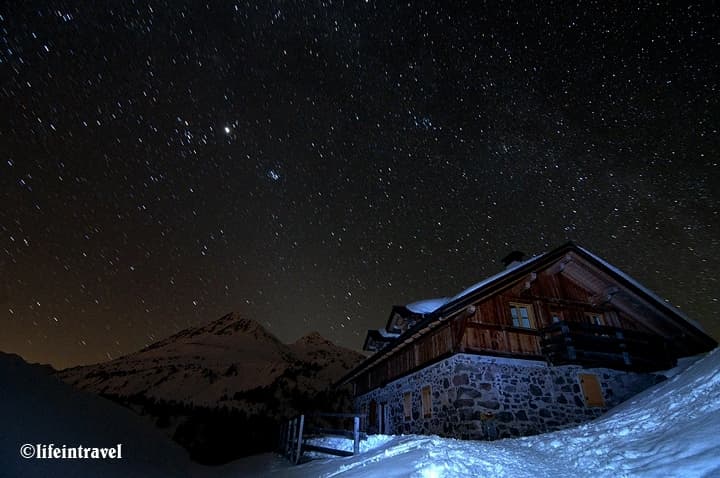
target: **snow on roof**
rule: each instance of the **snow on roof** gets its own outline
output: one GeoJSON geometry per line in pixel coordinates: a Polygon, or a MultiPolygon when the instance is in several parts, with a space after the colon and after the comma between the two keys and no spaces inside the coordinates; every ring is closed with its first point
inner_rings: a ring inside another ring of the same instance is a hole
{"type": "Polygon", "coordinates": [[[447,304],[458,300],[466,296],[490,283],[503,277],[509,274],[518,268],[536,260],[545,254],[540,254],[522,262],[517,262],[509,266],[502,271],[479,282],[474,284],[452,297],[448,298],[440,298],[417,301],[406,305],[406,308],[412,312],[425,314],[433,312],[447,304]]]}
{"type": "Polygon", "coordinates": [[[423,300],[417,301],[406,305],[406,308],[412,312],[422,314],[429,313],[434,311],[446,304],[449,300],[449,298],[445,297],[443,298],[439,298],[423,300]]]}
{"type": "Polygon", "coordinates": [[[377,329],[377,330],[382,337],[389,338],[394,338],[399,337],[400,333],[392,333],[388,332],[385,328],[380,328],[382,329],[377,329]]]}

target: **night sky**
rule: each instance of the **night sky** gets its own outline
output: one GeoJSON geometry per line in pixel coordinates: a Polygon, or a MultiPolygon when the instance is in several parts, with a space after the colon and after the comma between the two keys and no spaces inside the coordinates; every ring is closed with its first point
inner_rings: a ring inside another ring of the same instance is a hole
{"type": "Polygon", "coordinates": [[[360,349],[367,329],[383,327],[392,305],[455,293],[502,268],[499,259],[515,248],[535,255],[573,239],[618,266],[701,322],[715,338],[720,338],[720,194],[720,14],[711,4],[673,8],[661,2],[617,10],[601,2],[519,4],[470,2],[309,1],[305,2],[93,1],[11,1],[0,8],[0,349],[60,367],[112,359],[190,326],[203,324],[233,310],[259,321],[285,342],[313,330],[343,345],[360,349]]]}

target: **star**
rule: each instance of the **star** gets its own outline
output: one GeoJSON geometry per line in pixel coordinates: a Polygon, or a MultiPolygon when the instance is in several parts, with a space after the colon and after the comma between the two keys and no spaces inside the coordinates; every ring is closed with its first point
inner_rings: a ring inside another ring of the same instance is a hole
{"type": "Polygon", "coordinates": [[[3,110],[0,180],[0,349],[61,367],[103,360],[142,348],[149,332],[162,337],[235,311],[257,320],[268,320],[286,342],[316,329],[341,345],[359,349],[366,330],[379,328],[391,306],[451,294],[498,271],[498,261],[514,248],[538,255],[571,239],[593,250],[684,310],[715,336],[720,336],[720,310],[714,284],[720,264],[718,177],[717,13],[709,7],[675,8],[649,1],[609,10],[599,1],[553,11],[541,5],[531,14],[515,6],[454,8],[451,2],[369,2],[367,10],[336,2],[284,3],[281,15],[273,2],[197,2],[178,0],[180,7],[158,13],[120,1],[109,16],[96,1],[82,11],[61,6],[17,9],[11,22],[0,15],[0,62],[9,75],[0,87],[3,110]]]}

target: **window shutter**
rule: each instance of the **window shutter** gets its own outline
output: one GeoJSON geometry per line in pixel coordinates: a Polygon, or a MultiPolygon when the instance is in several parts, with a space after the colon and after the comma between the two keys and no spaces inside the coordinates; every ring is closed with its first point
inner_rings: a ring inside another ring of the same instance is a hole
{"type": "Polygon", "coordinates": [[[600,384],[596,375],[590,374],[579,374],[580,382],[586,405],[589,407],[601,407],[605,406],[605,402],[603,396],[600,384]]]}
{"type": "Polygon", "coordinates": [[[422,407],[423,417],[427,418],[432,416],[431,389],[431,386],[427,386],[422,389],[422,407]]]}

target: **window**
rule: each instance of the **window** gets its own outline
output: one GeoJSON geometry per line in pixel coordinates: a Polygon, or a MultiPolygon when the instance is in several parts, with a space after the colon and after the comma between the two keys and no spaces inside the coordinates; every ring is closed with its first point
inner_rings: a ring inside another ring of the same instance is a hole
{"type": "Polygon", "coordinates": [[[605,404],[600,384],[596,375],[590,374],[580,374],[579,377],[586,405],[589,407],[603,407],[605,404]]]}
{"type": "Polygon", "coordinates": [[[407,391],[404,395],[403,410],[404,408],[404,417],[406,421],[411,419],[412,411],[412,393],[407,391]]]}
{"type": "Polygon", "coordinates": [[[586,313],[585,315],[588,319],[591,324],[600,326],[605,325],[604,319],[602,314],[598,313],[586,313]]]}
{"type": "Polygon", "coordinates": [[[529,328],[533,328],[531,306],[530,304],[511,303],[510,306],[512,321],[514,327],[529,328]]]}
{"type": "Polygon", "coordinates": [[[422,388],[422,409],[423,417],[428,418],[432,416],[432,410],[431,389],[430,385],[422,388]]]}

